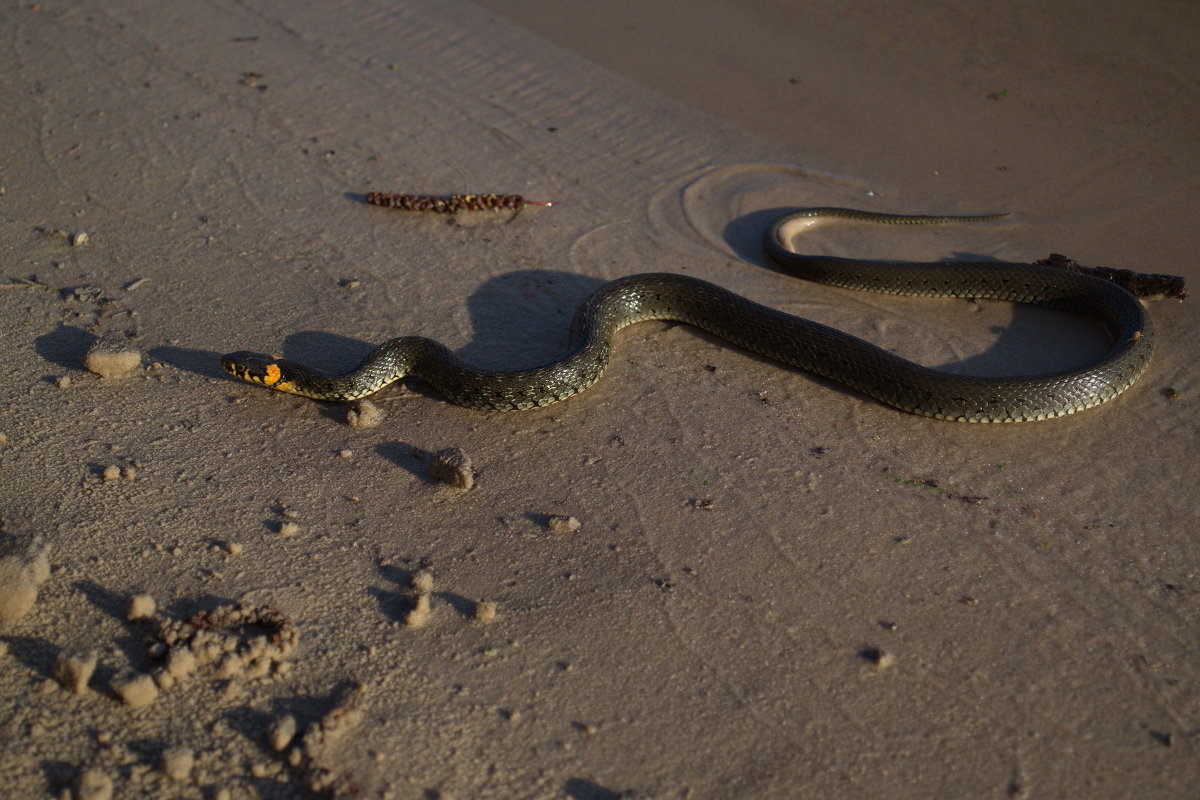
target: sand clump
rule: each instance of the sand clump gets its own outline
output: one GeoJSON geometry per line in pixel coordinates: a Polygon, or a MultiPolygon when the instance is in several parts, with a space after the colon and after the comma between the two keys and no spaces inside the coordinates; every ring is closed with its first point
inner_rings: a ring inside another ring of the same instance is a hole
{"type": "Polygon", "coordinates": [[[155,600],[151,595],[145,594],[139,594],[131,597],[128,604],[126,616],[128,620],[132,621],[143,619],[152,618],[156,613],[157,608],[155,600]]]}
{"type": "Polygon", "coordinates": [[[289,714],[275,720],[268,729],[267,740],[272,749],[277,752],[283,752],[292,742],[297,732],[297,722],[295,717],[289,714]]]}
{"type": "Polygon", "coordinates": [[[61,651],[57,657],[52,672],[54,680],[65,689],[75,695],[82,695],[86,689],[96,667],[98,660],[97,651],[76,652],[61,651]]]}
{"type": "Polygon", "coordinates": [[[347,422],[351,427],[368,428],[378,427],[386,417],[386,414],[380,407],[368,400],[361,400],[347,411],[347,422]]]}
{"type": "Polygon", "coordinates": [[[414,572],[410,580],[410,588],[414,596],[413,604],[405,615],[403,624],[408,628],[423,628],[431,621],[431,596],[434,585],[433,573],[425,567],[414,572]]]}
{"type": "Polygon", "coordinates": [[[140,366],[142,358],[141,351],[128,347],[123,338],[103,337],[92,344],[83,358],[83,365],[85,369],[103,378],[111,378],[120,376],[130,372],[140,366]]]}
{"type": "Polygon", "coordinates": [[[232,604],[194,615],[183,621],[168,620],[161,623],[159,637],[163,646],[164,666],[156,676],[160,684],[169,687],[200,669],[211,667],[218,678],[254,680],[273,675],[285,675],[291,670],[287,660],[295,651],[299,638],[296,626],[287,616],[273,609],[232,604]]]}
{"type": "Polygon", "coordinates": [[[873,667],[875,671],[881,672],[886,670],[894,665],[896,659],[894,654],[877,647],[864,647],[859,650],[859,656],[866,662],[873,667]]]}
{"type": "Polygon", "coordinates": [[[163,752],[160,763],[161,772],[173,781],[184,782],[190,778],[195,762],[194,752],[189,748],[180,746],[167,749],[163,752]]]}
{"type": "MultiPolygon", "coordinates": [[[[130,709],[144,708],[154,702],[161,691],[169,691],[198,671],[207,668],[215,678],[231,680],[227,692],[238,692],[234,679],[253,680],[289,674],[291,665],[285,661],[294,651],[298,642],[297,628],[288,617],[273,609],[232,604],[196,614],[184,620],[164,620],[159,624],[158,639],[150,648],[150,655],[161,660],[161,666],[151,673],[139,673],[129,669],[112,682],[113,693],[130,709]]],[[[57,665],[55,676],[59,683],[72,690],[91,675],[81,678],[83,667],[76,667],[66,656],[60,656],[62,676],[57,665]]],[[[153,619],[156,604],[149,595],[136,595],[130,601],[126,615],[130,620],[153,619]]]]}
{"type": "Polygon", "coordinates": [[[415,594],[419,595],[428,594],[433,591],[434,583],[433,573],[427,568],[423,568],[414,572],[410,580],[410,587],[415,594]]]}
{"type": "Polygon", "coordinates": [[[496,602],[492,601],[481,601],[476,604],[474,615],[476,620],[485,623],[491,623],[497,618],[498,612],[498,607],[496,602]]]}
{"type": "Polygon", "coordinates": [[[454,447],[442,450],[434,454],[431,460],[430,467],[431,476],[437,481],[462,490],[470,490],[475,484],[475,475],[471,459],[461,448],[454,447]]]}
{"type": "MultiPolygon", "coordinates": [[[[330,751],[343,737],[361,723],[364,715],[358,705],[365,688],[359,683],[348,688],[336,706],[319,720],[309,726],[297,743],[295,718],[290,715],[279,718],[272,724],[268,733],[268,743],[277,752],[282,752],[294,743],[284,758],[288,766],[300,773],[311,791],[336,796],[357,794],[357,790],[336,770],[328,766],[330,751]]],[[[255,765],[256,771],[267,774],[268,770],[260,765],[255,765]]]]}
{"type": "Polygon", "coordinates": [[[75,796],[77,800],[111,800],[114,788],[112,778],[104,771],[98,768],[91,768],[82,772],[77,782],[75,796]]]}
{"type": "Polygon", "coordinates": [[[431,607],[429,594],[418,594],[411,608],[406,614],[404,618],[404,625],[408,628],[421,628],[427,626],[431,619],[431,607]]]}
{"type": "Polygon", "coordinates": [[[151,705],[157,698],[159,690],[152,676],[145,674],[140,674],[130,671],[113,681],[112,688],[119,698],[132,709],[139,709],[151,705]]]}
{"type": "Polygon", "coordinates": [[[580,521],[573,516],[559,515],[550,515],[547,520],[546,527],[552,532],[558,534],[568,534],[573,533],[579,530],[581,526],[580,521]]]}
{"type": "Polygon", "coordinates": [[[48,549],[38,540],[25,541],[13,538],[0,553],[0,623],[15,623],[22,619],[34,606],[39,588],[49,575],[48,549]]]}

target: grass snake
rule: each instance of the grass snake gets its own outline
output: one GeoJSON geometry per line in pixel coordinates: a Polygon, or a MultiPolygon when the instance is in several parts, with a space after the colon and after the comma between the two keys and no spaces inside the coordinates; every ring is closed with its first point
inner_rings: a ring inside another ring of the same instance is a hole
{"type": "Polygon", "coordinates": [[[789,245],[796,232],[820,220],[843,219],[893,225],[916,225],[993,219],[1003,215],[945,216],[883,214],[842,208],[809,208],[786,214],[772,225],[765,238],[765,250],[781,269],[798,277],[828,285],[900,295],[990,299],[1032,304],[1081,315],[1102,324],[1112,339],[1107,352],[1075,368],[1046,374],[987,377],[964,376],[921,366],[839,330],[759,304],[706,281],[680,274],[652,273],[627,276],[608,282],[590,295],[574,316],[569,349],[564,357],[535,369],[505,372],[473,368],[437,341],[415,336],[396,337],[378,346],[351,372],[337,376],[259,353],[241,351],[221,357],[222,368],[236,377],[277,390],[325,401],[352,401],[365,398],[408,374],[423,378],[450,401],[471,408],[504,411],[542,407],[581,393],[600,378],[612,355],[614,334],[624,327],[650,319],[689,323],[750,351],[825,377],[909,413],[962,422],[1019,422],[1060,417],[1105,403],[1129,388],[1148,367],[1155,337],[1141,301],[1120,286],[1089,274],[1040,265],[1003,262],[892,262],[797,254],[789,245]]]}

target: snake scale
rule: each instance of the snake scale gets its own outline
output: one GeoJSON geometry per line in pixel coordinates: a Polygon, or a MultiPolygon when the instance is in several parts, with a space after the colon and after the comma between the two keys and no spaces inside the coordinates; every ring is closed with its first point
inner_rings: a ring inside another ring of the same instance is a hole
{"type": "Polygon", "coordinates": [[[1081,315],[1102,324],[1112,339],[1107,352],[1075,368],[1048,374],[989,377],[963,376],[921,366],[836,329],[759,304],[706,281],[680,274],[654,273],[625,276],[605,284],[589,296],[573,318],[570,348],[564,357],[538,368],[511,372],[475,369],[433,339],[409,336],[392,339],[375,348],[354,371],[335,377],[299,364],[246,350],[221,357],[222,368],[236,377],[277,390],[325,401],[352,401],[367,397],[408,374],[423,378],[450,401],[471,408],[504,411],[543,407],[580,393],[601,378],[612,354],[614,334],[626,326],[649,320],[672,320],[696,326],[742,348],[824,377],[909,413],[962,422],[1018,422],[1060,417],[1105,403],[1129,388],[1148,367],[1155,339],[1141,301],[1119,286],[1088,274],[1039,265],[1003,262],[889,262],[796,254],[788,245],[796,232],[820,220],[843,219],[890,225],[919,225],[992,219],[1003,215],[949,216],[883,214],[842,208],[808,208],[788,214],[774,222],[764,239],[767,253],[786,272],[805,279],[834,286],[902,295],[990,299],[1032,304],[1081,315]]]}

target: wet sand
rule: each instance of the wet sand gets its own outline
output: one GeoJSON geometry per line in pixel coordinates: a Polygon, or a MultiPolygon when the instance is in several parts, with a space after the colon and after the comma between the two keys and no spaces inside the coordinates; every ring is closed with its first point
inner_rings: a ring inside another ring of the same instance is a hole
{"type": "Polygon", "coordinates": [[[1196,642],[1200,595],[1197,519],[1196,318],[1188,302],[1151,305],[1159,345],[1149,372],[1121,399],[1065,420],[1014,426],[955,425],[905,415],[840,387],[748,355],[687,327],[648,322],[625,331],[605,379],[581,396],[537,412],[477,413],[445,403],[418,382],[350,422],[346,410],[232,381],[216,357],[240,348],[275,352],[328,369],[351,365],[377,342],[404,333],[432,336],[483,367],[532,366],[561,354],[574,306],[604,280],[647,270],[687,273],[863,337],[920,362],[974,374],[1069,368],[1105,345],[1088,323],[1019,306],[879,297],[802,284],[767,267],[760,237],[772,218],[797,205],[841,205],[900,212],[1013,211],[1006,221],[917,231],[821,230],[806,240],[813,250],[864,257],[1037,259],[1058,251],[1083,263],[1200,277],[1194,216],[1197,151],[1196,6],[1180,2],[899,7],[860,0],[831,9],[808,3],[588,4],[426,2],[141,4],[11,4],[1,11],[5,160],[0,167],[4,405],[0,436],[2,538],[0,792],[20,796],[297,797],[1182,797],[1200,780],[1196,642]],[[366,206],[369,192],[514,192],[555,206],[453,217],[366,206]]]}

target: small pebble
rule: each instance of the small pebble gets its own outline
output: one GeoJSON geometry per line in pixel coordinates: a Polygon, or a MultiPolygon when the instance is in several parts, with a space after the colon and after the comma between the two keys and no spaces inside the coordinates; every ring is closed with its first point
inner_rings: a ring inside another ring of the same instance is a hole
{"type": "Polygon", "coordinates": [[[361,400],[347,411],[347,422],[351,427],[372,428],[380,425],[386,415],[380,407],[367,400],[361,400]]]}
{"type": "Polygon", "coordinates": [[[110,465],[104,469],[102,475],[102,479],[107,482],[119,479],[121,475],[121,470],[119,466],[115,465],[110,465]]]}
{"type": "Polygon", "coordinates": [[[154,680],[151,675],[129,673],[113,682],[113,689],[126,705],[134,709],[139,709],[147,706],[154,702],[158,694],[158,689],[154,680]]]}
{"type": "Polygon", "coordinates": [[[473,487],[475,478],[472,463],[467,454],[460,448],[450,448],[439,451],[433,455],[430,466],[431,476],[436,480],[459,489],[468,490],[473,487]]]}
{"type": "Polygon", "coordinates": [[[80,776],[76,788],[76,800],[111,800],[113,793],[113,783],[108,774],[97,768],[86,769],[80,776]]]}
{"type": "Polygon", "coordinates": [[[132,621],[139,619],[149,618],[154,616],[156,612],[156,603],[153,597],[148,594],[139,594],[131,597],[127,609],[127,619],[132,621]]]}
{"type": "Polygon", "coordinates": [[[189,777],[194,766],[194,755],[191,749],[184,747],[174,747],[166,750],[162,755],[160,766],[162,772],[171,779],[180,782],[186,781],[189,777]]]}
{"type": "Polygon", "coordinates": [[[239,556],[243,554],[244,550],[244,545],[237,542],[226,542],[225,548],[228,554],[232,556],[239,556]]]}
{"type": "Polygon", "coordinates": [[[142,357],[140,351],[128,347],[124,338],[103,337],[99,339],[90,346],[83,360],[83,365],[87,370],[105,378],[120,376],[131,371],[140,366],[142,357]]]}
{"type": "Polygon", "coordinates": [[[287,537],[295,536],[299,532],[300,527],[297,523],[288,521],[290,522],[284,522],[279,525],[279,532],[280,536],[287,537]]]}
{"type": "Polygon", "coordinates": [[[71,377],[67,375],[64,375],[57,378],[55,382],[56,387],[60,389],[66,389],[70,387],[71,383],[71,377]]]}
{"type": "Polygon", "coordinates": [[[561,534],[567,534],[579,531],[581,524],[578,519],[572,516],[556,515],[550,515],[547,521],[547,527],[551,532],[561,534]]]}
{"type": "Polygon", "coordinates": [[[86,232],[80,231],[69,234],[69,241],[72,246],[81,246],[85,244],[89,241],[89,236],[86,232]]]}
{"type": "Polygon", "coordinates": [[[345,459],[349,459],[353,458],[353,451],[348,449],[344,449],[338,452],[339,458],[345,459]]]}
{"type": "Polygon", "coordinates": [[[497,616],[498,608],[496,603],[492,601],[480,601],[476,604],[474,617],[481,622],[489,623],[495,620],[497,616]]]}
{"type": "Polygon", "coordinates": [[[57,657],[52,671],[54,679],[65,689],[75,695],[83,694],[99,660],[95,650],[86,652],[72,653],[65,651],[60,651],[57,657]]]}

